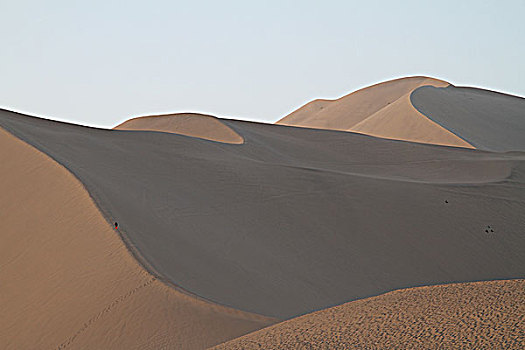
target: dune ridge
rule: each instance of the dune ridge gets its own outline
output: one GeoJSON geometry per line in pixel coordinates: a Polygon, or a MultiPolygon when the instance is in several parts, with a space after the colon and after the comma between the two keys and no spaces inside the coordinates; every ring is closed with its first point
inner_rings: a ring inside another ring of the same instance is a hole
{"type": "Polygon", "coordinates": [[[309,103],[279,120],[275,124],[314,128],[328,129],[362,133],[379,137],[425,143],[470,148],[474,148],[469,143],[426,117],[413,107],[410,101],[410,94],[416,89],[423,86],[445,87],[451,85],[444,81],[432,78],[420,76],[401,78],[377,84],[361,89],[335,100],[316,100],[309,103]]]}
{"type": "Polygon", "coordinates": [[[333,349],[337,348],[352,349],[390,349],[394,348],[427,349],[523,349],[525,345],[524,327],[525,299],[525,279],[428,286],[394,291],[381,295],[344,304],[288,320],[216,346],[214,350],[259,349],[333,349]]]}
{"type": "Polygon", "coordinates": [[[219,120],[218,118],[208,115],[193,113],[179,113],[173,114],[147,116],[139,117],[128,120],[113,128],[117,130],[133,130],[154,131],[167,132],[219,142],[234,144],[242,144],[244,141],[241,136],[219,120]]]}
{"type": "Polygon", "coordinates": [[[0,203],[0,231],[2,242],[0,246],[0,277],[1,283],[0,304],[2,315],[0,322],[0,347],[4,349],[37,348],[152,348],[166,347],[186,349],[204,348],[273,323],[272,319],[219,306],[190,297],[166,286],[146,271],[136,262],[111,226],[102,216],[81,183],[65,169],[47,156],[0,128],[0,159],[2,178],[0,189],[3,199],[0,203]]]}

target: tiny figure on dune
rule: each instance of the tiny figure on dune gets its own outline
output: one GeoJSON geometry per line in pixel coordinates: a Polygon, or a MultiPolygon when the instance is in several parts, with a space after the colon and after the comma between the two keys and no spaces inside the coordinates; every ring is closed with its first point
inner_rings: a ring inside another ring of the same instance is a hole
{"type": "Polygon", "coordinates": [[[114,224],[114,228],[117,229],[118,229],[118,224],[116,221],[114,224]]]}

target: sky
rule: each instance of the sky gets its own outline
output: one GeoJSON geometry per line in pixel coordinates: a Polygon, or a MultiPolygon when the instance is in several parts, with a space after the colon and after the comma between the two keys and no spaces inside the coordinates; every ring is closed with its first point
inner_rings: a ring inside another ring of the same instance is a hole
{"type": "Polygon", "coordinates": [[[315,98],[336,98],[371,84],[405,76],[424,75],[443,79],[455,85],[480,87],[525,97],[525,1],[285,1],[110,1],[55,1],[0,0],[0,107],[37,116],[85,125],[110,128],[131,117],[176,112],[200,112],[222,117],[272,123],[315,98]]]}

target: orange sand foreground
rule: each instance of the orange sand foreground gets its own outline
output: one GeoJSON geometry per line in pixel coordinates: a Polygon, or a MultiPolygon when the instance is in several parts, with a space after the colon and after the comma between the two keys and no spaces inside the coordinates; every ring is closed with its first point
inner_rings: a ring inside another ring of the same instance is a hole
{"type": "Polygon", "coordinates": [[[468,283],[415,288],[395,291],[382,295],[352,302],[303,316],[274,325],[220,345],[213,349],[338,349],[390,349],[394,348],[417,349],[454,349],[458,348],[481,349],[521,349],[525,344],[525,303],[525,280],[511,280],[468,283]]]}

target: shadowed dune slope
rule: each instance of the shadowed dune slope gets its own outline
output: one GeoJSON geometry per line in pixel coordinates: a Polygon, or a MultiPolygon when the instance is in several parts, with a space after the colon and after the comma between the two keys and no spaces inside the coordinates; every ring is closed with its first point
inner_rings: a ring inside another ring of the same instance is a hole
{"type": "Polygon", "coordinates": [[[121,130],[144,130],[166,132],[174,133],[194,137],[220,142],[235,144],[243,144],[243,138],[215,117],[207,115],[192,113],[181,113],[179,114],[174,114],[140,117],[131,119],[115,127],[114,129],[121,130]]]}
{"type": "Polygon", "coordinates": [[[203,298],[238,309],[281,318],[288,318],[342,303],[402,288],[453,282],[522,278],[525,270],[525,184],[525,153],[504,154],[388,140],[353,133],[221,120],[245,139],[243,145],[233,145],[166,133],[94,129],[30,117],[4,111],[0,115],[0,125],[64,165],[80,179],[110,223],[117,220],[130,246],[157,275],[203,298]]]}
{"type": "Polygon", "coordinates": [[[426,143],[473,148],[470,144],[422,115],[412,105],[410,101],[410,94],[419,87],[424,86],[446,87],[449,83],[431,78],[418,76],[393,80],[371,86],[354,92],[336,100],[314,100],[278,121],[277,124],[314,128],[328,129],[357,132],[379,137],[426,143]]]}
{"type": "Polygon", "coordinates": [[[525,280],[507,280],[433,286],[394,291],[383,295],[352,302],[286,321],[217,346],[214,349],[351,349],[459,349],[523,349],[525,345],[524,327],[525,299],[525,280]]]}
{"type": "Polygon", "coordinates": [[[272,320],[222,307],[190,297],[166,286],[144,270],[130,254],[116,232],[103,217],[80,182],[64,168],[42,153],[6,132],[0,128],[0,310],[0,349],[157,349],[165,346],[178,349],[202,349],[268,325],[272,320]]]}
{"type": "Polygon", "coordinates": [[[417,88],[410,96],[411,102],[419,111],[432,120],[479,149],[502,151],[525,150],[525,98],[518,97],[481,89],[451,86],[444,88],[439,88],[428,86],[417,88]]]}

